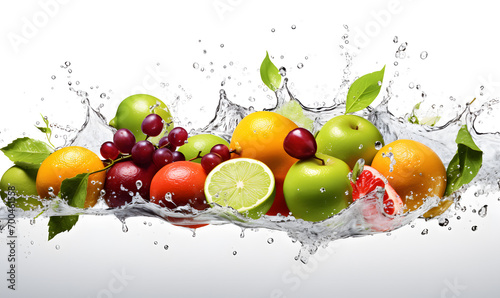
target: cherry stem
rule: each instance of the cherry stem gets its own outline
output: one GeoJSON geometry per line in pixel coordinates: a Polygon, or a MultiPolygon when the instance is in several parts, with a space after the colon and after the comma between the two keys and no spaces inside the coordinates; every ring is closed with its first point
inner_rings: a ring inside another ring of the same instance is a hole
{"type": "Polygon", "coordinates": [[[475,98],[468,104],[470,105],[477,99],[475,98]]]}
{"type": "Polygon", "coordinates": [[[315,155],[314,154],[314,158],[320,161],[321,161],[322,165],[325,165],[325,161],[324,160],[320,158],[315,155]]]}

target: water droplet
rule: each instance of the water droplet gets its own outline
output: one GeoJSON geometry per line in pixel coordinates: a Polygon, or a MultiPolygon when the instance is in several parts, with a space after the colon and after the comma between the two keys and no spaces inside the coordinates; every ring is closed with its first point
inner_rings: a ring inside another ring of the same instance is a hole
{"type": "Polygon", "coordinates": [[[66,61],[65,64],[66,67],[68,67],[72,64],[68,61],[66,61]]]}
{"type": "Polygon", "coordinates": [[[158,243],[158,241],[154,241],[154,245],[157,245],[158,243]]]}
{"type": "Polygon", "coordinates": [[[393,41],[394,43],[398,43],[398,36],[394,36],[393,41]]]}
{"type": "Polygon", "coordinates": [[[363,148],[363,144],[360,144],[358,148],[359,149],[361,150],[363,148]]]}
{"type": "Polygon", "coordinates": [[[376,141],[375,144],[375,148],[376,150],[380,150],[383,146],[382,142],[378,141],[376,141]]]}
{"type": "Polygon", "coordinates": [[[428,229],[424,229],[421,233],[421,235],[427,235],[428,233],[428,229]]]}
{"type": "Polygon", "coordinates": [[[51,77],[52,80],[55,80],[56,78],[55,74],[54,76],[53,74],[51,77]]]}
{"type": "Polygon", "coordinates": [[[272,28],[271,31],[272,32],[274,33],[275,32],[275,28],[272,28]]]}
{"type": "Polygon", "coordinates": [[[443,226],[447,226],[449,224],[449,220],[446,218],[440,218],[438,222],[439,225],[445,227],[443,226]]]}
{"type": "Polygon", "coordinates": [[[301,63],[297,64],[297,68],[299,69],[302,69],[304,65],[302,64],[304,63],[301,63]]]}
{"type": "Polygon", "coordinates": [[[32,244],[30,245],[34,245],[34,241],[29,242],[32,244]]]}
{"type": "Polygon", "coordinates": [[[169,248],[169,246],[168,245],[164,245],[164,250],[168,250],[169,248]]]}
{"type": "Polygon", "coordinates": [[[394,66],[398,66],[398,62],[396,60],[394,63],[394,66]]]}
{"type": "Polygon", "coordinates": [[[421,51],[420,57],[423,61],[424,60],[428,57],[428,52],[424,51],[422,53],[421,51]]]}
{"type": "Polygon", "coordinates": [[[487,214],[487,211],[488,205],[484,205],[483,208],[482,206],[478,212],[478,214],[479,216],[484,218],[487,214]]]}
{"type": "Polygon", "coordinates": [[[244,238],[245,236],[245,229],[242,229],[241,233],[240,234],[240,238],[244,238]]]}
{"type": "Polygon", "coordinates": [[[293,29],[296,29],[296,25],[292,25],[291,28],[291,29],[295,30],[293,29]]]}
{"type": "Polygon", "coordinates": [[[279,70],[280,75],[283,77],[287,76],[286,75],[286,68],[284,67],[280,67],[279,70]]]}
{"type": "Polygon", "coordinates": [[[268,244],[270,244],[274,243],[274,239],[272,238],[268,238],[267,241],[268,244]]]}
{"type": "Polygon", "coordinates": [[[412,82],[409,83],[409,88],[412,89],[415,87],[414,83],[412,82]]]}
{"type": "Polygon", "coordinates": [[[60,248],[60,245],[56,245],[55,248],[57,250],[61,249],[60,248]]]}
{"type": "Polygon", "coordinates": [[[256,99],[253,97],[251,96],[247,99],[251,102],[255,102],[256,99]]]}
{"type": "Polygon", "coordinates": [[[477,229],[477,226],[475,225],[473,226],[472,226],[471,230],[474,231],[478,230],[477,229]]]}
{"type": "Polygon", "coordinates": [[[143,184],[141,180],[137,180],[136,183],[137,190],[139,190],[142,186],[143,184]]]}
{"type": "Polygon", "coordinates": [[[224,44],[220,44],[220,47],[223,48],[224,48],[224,44]]]}
{"type": "Polygon", "coordinates": [[[457,220],[460,220],[461,218],[461,216],[457,216],[457,220]]]}
{"type": "Polygon", "coordinates": [[[320,187],[320,192],[323,193],[327,190],[323,187],[321,189],[320,187]]]}
{"type": "Polygon", "coordinates": [[[232,253],[234,257],[235,256],[237,255],[237,251],[233,251],[232,253]]]}

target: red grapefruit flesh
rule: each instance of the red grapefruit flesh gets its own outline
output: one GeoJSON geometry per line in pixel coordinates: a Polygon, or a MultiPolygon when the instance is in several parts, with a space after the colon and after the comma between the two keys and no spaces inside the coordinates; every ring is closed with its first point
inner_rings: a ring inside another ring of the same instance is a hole
{"type": "Polygon", "coordinates": [[[378,186],[385,189],[383,200],[383,212],[387,215],[394,215],[401,214],[403,207],[403,203],[400,197],[388,182],[386,178],[376,170],[369,166],[364,166],[364,169],[357,179],[356,184],[351,183],[353,190],[353,201],[354,201],[365,196],[371,192],[375,191],[378,186]]]}

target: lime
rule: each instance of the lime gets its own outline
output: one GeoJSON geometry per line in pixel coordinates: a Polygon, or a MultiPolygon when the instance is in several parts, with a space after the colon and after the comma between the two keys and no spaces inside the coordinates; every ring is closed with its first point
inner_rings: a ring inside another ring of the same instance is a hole
{"type": "MultiPolygon", "coordinates": [[[[184,154],[186,160],[190,160],[198,156],[198,154],[201,150],[201,156],[203,156],[208,153],[209,153],[213,146],[219,144],[223,144],[229,147],[229,143],[224,139],[218,136],[209,134],[199,134],[190,137],[187,139],[187,143],[177,148],[177,152],[178,151],[184,154]]],[[[193,160],[193,162],[201,163],[201,157],[193,160]]]]}
{"type": "Polygon", "coordinates": [[[159,99],[153,96],[145,94],[137,94],[125,98],[119,105],[117,109],[116,116],[111,120],[109,124],[117,129],[126,128],[130,130],[135,136],[137,141],[145,140],[146,136],[141,129],[141,125],[145,117],[153,113],[160,116],[166,124],[162,132],[158,136],[148,139],[156,145],[164,134],[169,132],[173,127],[171,114],[167,106],[159,99]]]}
{"type": "Polygon", "coordinates": [[[204,189],[207,203],[211,204],[215,203],[222,206],[229,206],[248,217],[256,219],[260,217],[269,210],[274,200],[275,194],[275,180],[272,171],[264,163],[254,159],[246,158],[236,158],[224,162],[215,167],[209,174],[206,179],[204,189]]]}
{"type": "Polygon", "coordinates": [[[37,170],[26,170],[14,165],[4,173],[0,181],[0,196],[10,208],[10,203],[14,203],[14,207],[20,208],[26,211],[34,209],[43,206],[41,202],[39,201],[36,186],[36,182],[37,170]]]}

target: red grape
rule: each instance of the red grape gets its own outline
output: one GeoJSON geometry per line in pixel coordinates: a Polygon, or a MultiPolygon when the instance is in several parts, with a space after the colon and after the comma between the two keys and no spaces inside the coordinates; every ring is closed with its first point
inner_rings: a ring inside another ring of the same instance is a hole
{"type": "Polygon", "coordinates": [[[161,138],[159,142],[158,147],[162,148],[166,148],[170,149],[171,152],[175,151],[177,147],[172,144],[168,141],[168,136],[165,136],[161,138]]]}
{"type": "Polygon", "coordinates": [[[207,174],[211,172],[210,171],[218,165],[223,162],[223,160],[221,156],[215,153],[209,153],[205,155],[204,155],[201,160],[201,165],[207,174]]]}
{"type": "Polygon", "coordinates": [[[152,163],[153,159],[153,154],[155,150],[155,149],[152,143],[146,140],[142,140],[142,141],[137,142],[133,147],[131,151],[132,159],[137,166],[148,166],[152,163]]]}
{"type": "Polygon", "coordinates": [[[284,140],[283,146],[285,151],[291,156],[298,159],[307,159],[315,156],[317,149],[317,144],[314,137],[311,132],[306,129],[302,128],[296,128],[288,133],[284,140]]]}
{"type": "Polygon", "coordinates": [[[180,161],[185,161],[185,157],[184,154],[178,151],[173,151],[172,154],[173,162],[180,161]]]}
{"type": "Polygon", "coordinates": [[[159,115],[155,114],[151,114],[147,116],[146,116],[141,125],[141,128],[142,132],[148,136],[154,137],[159,135],[163,129],[164,125],[163,120],[159,115]]]}
{"type": "Polygon", "coordinates": [[[114,134],[113,141],[115,145],[121,153],[128,154],[131,152],[133,146],[135,145],[136,141],[134,134],[129,130],[125,128],[121,128],[123,129],[120,129],[114,134]]]}
{"type": "Polygon", "coordinates": [[[159,148],[154,152],[153,157],[153,161],[158,168],[160,168],[172,162],[173,160],[173,156],[171,151],[167,148],[159,148]]]}
{"type": "Polygon", "coordinates": [[[180,127],[176,127],[172,129],[168,135],[168,141],[172,144],[178,147],[184,145],[188,138],[188,133],[184,128],[180,127]]]}
{"type": "Polygon", "coordinates": [[[107,159],[114,160],[118,157],[120,152],[119,151],[115,144],[112,142],[109,141],[102,144],[100,150],[100,154],[101,154],[103,158],[107,159]]]}
{"type": "Polygon", "coordinates": [[[231,156],[230,153],[229,149],[226,145],[222,144],[217,144],[212,147],[210,151],[212,153],[214,153],[219,154],[223,161],[229,160],[231,156]]]}

